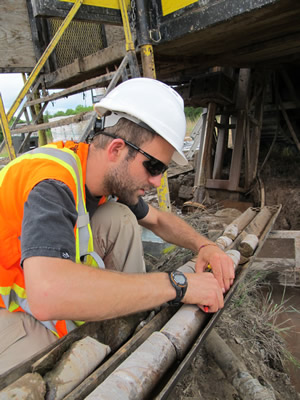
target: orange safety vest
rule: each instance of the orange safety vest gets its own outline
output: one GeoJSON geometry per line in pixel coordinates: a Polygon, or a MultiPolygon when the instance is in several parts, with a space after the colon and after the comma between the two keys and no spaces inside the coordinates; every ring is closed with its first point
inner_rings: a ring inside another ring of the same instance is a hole
{"type": "MultiPolygon", "coordinates": [[[[21,246],[20,239],[24,205],[32,188],[43,180],[48,179],[58,180],[66,184],[72,192],[75,200],[78,217],[74,232],[76,243],[76,262],[81,263],[82,257],[86,255],[85,262],[90,265],[104,267],[103,261],[93,251],[93,238],[85,203],[85,187],[86,165],[89,145],[84,143],[75,143],[71,141],[65,143],[60,142],[35,149],[15,159],[0,171],[0,307],[5,308],[12,312],[22,311],[31,314],[27,299],[23,270],[20,265],[21,253],[21,246]]],[[[80,324],[72,321],[39,321],[60,338],[80,324]]]]}

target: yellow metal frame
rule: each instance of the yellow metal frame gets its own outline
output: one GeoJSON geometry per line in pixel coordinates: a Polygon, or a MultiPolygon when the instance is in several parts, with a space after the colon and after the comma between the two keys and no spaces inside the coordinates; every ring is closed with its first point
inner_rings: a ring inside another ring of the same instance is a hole
{"type": "Polygon", "coordinates": [[[154,58],[153,48],[152,44],[146,44],[141,46],[141,55],[143,71],[145,77],[149,77],[155,79],[156,79],[156,74],[154,58]]]}
{"type": "Polygon", "coordinates": [[[125,35],[126,45],[126,51],[135,51],[134,45],[133,43],[132,36],[129,23],[127,11],[128,1],[124,0],[119,0],[119,4],[122,18],[124,31],[125,35]]]}
{"type": "Polygon", "coordinates": [[[183,8],[194,3],[198,2],[198,0],[161,0],[162,10],[162,12],[163,16],[167,15],[178,10],[183,8]]]}
{"type": "Polygon", "coordinates": [[[1,94],[0,95],[0,123],[2,130],[4,138],[8,152],[9,156],[9,159],[12,160],[16,157],[14,148],[12,142],[9,126],[8,121],[6,116],[1,94]]]}
{"type": "Polygon", "coordinates": [[[165,172],[162,177],[160,186],[157,190],[158,202],[160,210],[165,211],[171,212],[171,206],[169,190],[167,172],[165,172]]]}

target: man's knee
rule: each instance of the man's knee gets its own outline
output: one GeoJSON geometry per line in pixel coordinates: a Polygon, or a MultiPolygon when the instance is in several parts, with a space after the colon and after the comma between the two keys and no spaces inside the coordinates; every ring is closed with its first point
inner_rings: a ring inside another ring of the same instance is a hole
{"type": "Polygon", "coordinates": [[[109,228],[112,224],[117,226],[121,225],[125,223],[130,223],[138,227],[137,221],[135,216],[130,209],[126,205],[116,202],[111,201],[99,206],[92,218],[91,223],[92,227],[96,229],[98,225],[104,225],[109,228]]]}
{"type": "Polygon", "coordinates": [[[115,242],[116,238],[122,231],[126,231],[129,237],[137,231],[140,232],[140,229],[135,216],[129,208],[125,205],[119,203],[113,202],[108,202],[98,208],[93,217],[91,223],[91,225],[94,237],[94,241],[101,241],[106,236],[108,242],[115,242]]]}
{"type": "Polygon", "coordinates": [[[111,269],[115,269],[120,271],[141,272],[145,271],[143,256],[143,250],[141,236],[141,231],[135,216],[127,206],[116,202],[108,202],[98,208],[92,219],[91,224],[94,242],[94,249],[104,261],[106,268],[111,269]]]}

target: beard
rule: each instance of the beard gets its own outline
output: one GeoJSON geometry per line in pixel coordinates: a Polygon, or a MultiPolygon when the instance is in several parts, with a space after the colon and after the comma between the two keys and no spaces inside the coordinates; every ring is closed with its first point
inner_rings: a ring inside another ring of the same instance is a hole
{"type": "MultiPolygon", "coordinates": [[[[134,205],[138,203],[139,197],[138,192],[142,187],[146,190],[144,186],[137,184],[135,180],[130,176],[128,169],[128,160],[124,160],[118,167],[108,173],[104,178],[103,184],[106,193],[113,195],[118,197],[119,201],[128,205],[134,205]]],[[[149,187],[146,188],[149,189],[149,187]]]]}

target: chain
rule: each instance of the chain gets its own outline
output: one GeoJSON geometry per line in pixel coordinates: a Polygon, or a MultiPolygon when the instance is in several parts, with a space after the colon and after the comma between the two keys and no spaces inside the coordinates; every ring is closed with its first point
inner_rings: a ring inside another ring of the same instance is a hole
{"type": "Polygon", "coordinates": [[[133,33],[135,31],[136,27],[136,5],[135,0],[131,0],[131,7],[129,17],[131,32],[133,33]]]}

